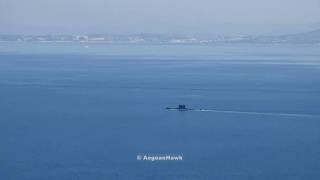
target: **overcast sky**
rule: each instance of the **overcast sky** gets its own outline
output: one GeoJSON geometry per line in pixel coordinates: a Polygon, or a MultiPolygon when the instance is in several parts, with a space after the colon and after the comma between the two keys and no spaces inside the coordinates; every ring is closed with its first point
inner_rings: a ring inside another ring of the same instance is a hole
{"type": "Polygon", "coordinates": [[[300,31],[309,28],[313,28],[320,25],[320,0],[0,0],[0,33],[48,34],[55,33],[63,34],[66,33],[219,33],[223,32],[230,33],[275,33],[289,30],[294,31],[300,31]]]}

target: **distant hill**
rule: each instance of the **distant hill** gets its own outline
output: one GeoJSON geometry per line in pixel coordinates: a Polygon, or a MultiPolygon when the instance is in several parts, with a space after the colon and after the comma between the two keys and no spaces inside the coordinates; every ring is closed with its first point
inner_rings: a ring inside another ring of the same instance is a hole
{"type": "Polygon", "coordinates": [[[287,35],[273,36],[261,36],[253,38],[250,41],[261,43],[307,43],[320,43],[320,30],[316,30],[310,32],[294,34],[287,35]]]}

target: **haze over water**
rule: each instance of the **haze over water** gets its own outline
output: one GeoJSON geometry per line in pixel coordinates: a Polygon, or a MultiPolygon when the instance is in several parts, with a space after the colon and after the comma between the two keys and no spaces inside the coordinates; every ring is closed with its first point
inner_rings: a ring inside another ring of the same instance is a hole
{"type": "Polygon", "coordinates": [[[13,180],[64,180],[77,179],[81,180],[130,179],[148,180],[152,179],[189,180],[208,179],[245,180],[249,179],[270,180],[299,179],[318,180],[320,176],[320,143],[319,119],[320,93],[320,53],[318,45],[256,45],[252,44],[188,45],[136,45],[120,44],[116,45],[68,43],[0,43],[0,173],[2,179],[13,180]],[[136,161],[137,154],[183,154],[184,161],[158,161],[154,162],[136,161]],[[177,105],[184,104],[191,108],[200,108],[217,111],[167,111],[164,107],[177,105]],[[309,116],[288,116],[282,114],[300,114],[309,116]]]}

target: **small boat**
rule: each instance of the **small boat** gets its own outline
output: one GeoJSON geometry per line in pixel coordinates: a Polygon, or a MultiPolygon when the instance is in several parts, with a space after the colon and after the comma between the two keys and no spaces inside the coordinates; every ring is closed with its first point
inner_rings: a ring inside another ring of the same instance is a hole
{"type": "Polygon", "coordinates": [[[180,104],[176,107],[166,107],[167,110],[175,110],[184,111],[193,110],[191,109],[186,107],[186,105],[180,104]]]}

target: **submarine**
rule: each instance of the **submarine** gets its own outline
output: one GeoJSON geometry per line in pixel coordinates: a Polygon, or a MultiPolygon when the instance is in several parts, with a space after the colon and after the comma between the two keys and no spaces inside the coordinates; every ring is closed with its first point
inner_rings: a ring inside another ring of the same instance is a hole
{"type": "Polygon", "coordinates": [[[166,107],[167,110],[173,110],[184,111],[193,110],[191,108],[187,108],[186,105],[182,104],[180,104],[176,107],[166,107]]]}

